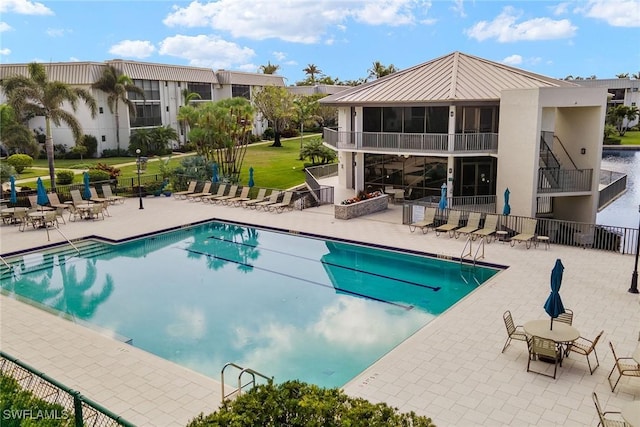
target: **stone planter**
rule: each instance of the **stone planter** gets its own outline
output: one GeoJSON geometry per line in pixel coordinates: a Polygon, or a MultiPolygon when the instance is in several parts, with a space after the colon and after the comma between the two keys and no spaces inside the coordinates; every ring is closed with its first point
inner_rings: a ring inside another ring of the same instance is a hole
{"type": "Polygon", "coordinates": [[[345,220],[358,217],[387,209],[388,207],[388,200],[389,198],[386,194],[381,196],[347,205],[335,205],[334,217],[337,219],[345,219],[345,220]]]}

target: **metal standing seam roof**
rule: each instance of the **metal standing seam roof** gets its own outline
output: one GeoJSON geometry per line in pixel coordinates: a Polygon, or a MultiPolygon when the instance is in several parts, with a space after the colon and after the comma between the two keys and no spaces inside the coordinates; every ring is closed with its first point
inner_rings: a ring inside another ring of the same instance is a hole
{"type": "Polygon", "coordinates": [[[271,85],[276,86],[285,86],[284,77],[274,74],[251,73],[225,70],[218,70],[216,73],[219,83],[225,85],[235,84],[257,86],[267,86],[271,85]]]}
{"type": "Polygon", "coordinates": [[[320,102],[324,104],[339,105],[421,103],[427,102],[476,101],[499,100],[501,91],[507,89],[521,89],[545,87],[580,87],[577,84],[544,76],[459,52],[455,52],[386,76],[324,98],[320,102]]]}
{"type": "MultiPolygon", "coordinates": [[[[100,78],[106,65],[112,65],[126,75],[133,79],[203,83],[218,84],[218,80],[214,71],[208,68],[190,67],[118,60],[110,60],[103,63],[97,62],[75,62],[53,63],[43,63],[50,81],[61,81],[73,85],[91,85],[100,78]]],[[[0,78],[16,75],[22,75],[27,76],[27,64],[1,64],[0,69],[0,78]]]]}

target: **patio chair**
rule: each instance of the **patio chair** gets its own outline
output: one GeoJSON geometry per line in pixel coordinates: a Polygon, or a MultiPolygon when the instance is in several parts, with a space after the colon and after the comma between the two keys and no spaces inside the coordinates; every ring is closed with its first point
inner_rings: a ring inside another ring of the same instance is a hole
{"type": "Polygon", "coordinates": [[[590,340],[581,336],[575,341],[568,345],[568,352],[574,352],[585,356],[586,357],[591,376],[595,370],[599,366],[599,362],[596,350],[596,346],[604,331],[602,330],[596,337],[594,340],[590,340]],[[591,366],[589,356],[592,352],[595,355],[596,363],[592,370],[591,366]]]}
{"type": "Polygon", "coordinates": [[[438,236],[440,232],[445,232],[449,233],[449,238],[454,237],[454,233],[456,229],[460,227],[460,220],[461,212],[457,210],[450,210],[449,213],[447,223],[435,228],[436,236],[438,236]]]}
{"type": "Polygon", "coordinates": [[[281,202],[270,205],[265,208],[272,212],[282,213],[286,209],[293,210],[292,198],[293,198],[293,191],[288,191],[284,193],[283,198],[281,202]]]}
{"type": "Polygon", "coordinates": [[[215,203],[215,199],[219,197],[223,197],[225,193],[227,186],[226,184],[219,184],[216,193],[207,195],[202,197],[202,201],[205,203],[215,203]]]}
{"type": "Polygon", "coordinates": [[[88,203],[82,197],[80,191],[76,189],[73,189],[69,191],[72,198],[73,204],[79,204],[88,203]]]}
{"type": "Polygon", "coordinates": [[[32,209],[45,210],[52,210],[54,209],[50,207],[37,204],[37,195],[29,195],[28,198],[30,205],[32,209]]]}
{"type": "Polygon", "coordinates": [[[622,419],[621,411],[609,411],[603,412],[597,395],[594,391],[592,396],[599,418],[599,422],[598,426],[607,427],[628,427],[628,424],[622,419]],[[606,416],[609,414],[617,414],[620,420],[611,419],[606,416]]]}
{"type": "Polygon", "coordinates": [[[558,365],[562,366],[562,356],[563,350],[557,347],[556,342],[552,340],[536,336],[532,336],[528,342],[529,352],[529,358],[527,366],[527,372],[531,372],[550,377],[554,379],[556,378],[557,370],[558,365]],[[549,374],[542,370],[538,371],[531,369],[531,362],[534,361],[537,363],[536,358],[542,358],[546,361],[538,361],[541,363],[545,363],[548,367],[548,363],[553,363],[554,367],[553,375],[549,374]]]}
{"type": "Polygon", "coordinates": [[[237,194],[238,185],[231,185],[231,186],[227,195],[223,195],[210,199],[211,203],[222,204],[226,204],[227,200],[229,200],[235,198],[237,194]]]}
{"type": "Polygon", "coordinates": [[[95,220],[100,219],[104,220],[105,218],[105,207],[103,203],[96,203],[89,208],[88,213],[89,218],[95,220]]]}
{"type": "Polygon", "coordinates": [[[260,188],[262,189],[259,189],[258,193],[255,199],[248,200],[242,202],[242,206],[245,208],[250,208],[257,203],[264,201],[266,198],[266,191],[268,191],[264,188],[260,188]]]}
{"type": "Polygon", "coordinates": [[[206,181],[201,191],[185,195],[186,199],[189,201],[203,201],[205,196],[206,197],[207,197],[211,195],[211,189],[212,183],[208,181],[206,181]]]}
{"type": "Polygon", "coordinates": [[[467,225],[458,229],[454,231],[455,236],[456,240],[460,235],[469,235],[480,228],[479,225],[481,217],[481,213],[477,212],[470,212],[468,216],[467,225]]]}
{"type": "Polygon", "coordinates": [[[248,196],[251,189],[251,187],[246,186],[244,187],[243,187],[241,192],[239,196],[224,200],[222,204],[228,205],[232,205],[237,206],[243,202],[251,199],[248,196]]]}
{"type": "Polygon", "coordinates": [[[259,210],[259,209],[268,210],[269,206],[273,205],[277,203],[280,196],[281,192],[277,191],[274,190],[267,199],[260,202],[254,204],[253,207],[254,209],[259,210]]]}
{"type": "Polygon", "coordinates": [[[103,184],[105,185],[102,185],[102,189],[104,197],[108,199],[110,204],[114,204],[119,201],[122,205],[125,201],[127,197],[114,195],[112,192],[111,186],[107,184],[103,184]]]}
{"type": "Polygon", "coordinates": [[[498,220],[499,216],[494,214],[488,214],[485,218],[484,227],[471,233],[472,238],[476,238],[478,237],[482,238],[486,238],[487,243],[490,243],[492,236],[495,240],[495,235],[497,228],[498,220]]]}
{"type": "Polygon", "coordinates": [[[522,225],[522,229],[520,233],[512,237],[510,243],[513,248],[516,243],[525,243],[526,248],[529,249],[534,241],[536,234],[537,219],[529,218],[524,218],[522,225]]]}
{"type": "Polygon", "coordinates": [[[569,325],[572,325],[573,315],[573,311],[570,309],[566,309],[565,307],[565,313],[560,314],[555,320],[559,322],[565,323],[569,325]]]}
{"type": "Polygon", "coordinates": [[[414,232],[418,228],[420,228],[423,234],[427,234],[429,227],[433,227],[435,220],[436,208],[432,207],[425,207],[424,210],[423,219],[409,224],[409,228],[410,232],[414,232]]]}
{"type": "Polygon", "coordinates": [[[55,209],[57,215],[66,225],[66,221],[64,219],[64,214],[70,206],[69,204],[64,204],[60,202],[59,198],[57,193],[49,193],[48,196],[50,203],[51,207],[55,209]]]}
{"type": "Polygon", "coordinates": [[[90,187],[90,191],[91,195],[90,201],[97,203],[109,203],[109,202],[108,198],[99,196],[95,187],[90,187]]]}
{"type": "Polygon", "coordinates": [[[185,199],[188,194],[190,194],[195,193],[196,185],[197,185],[197,181],[193,180],[195,181],[190,181],[189,185],[187,190],[181,191],[176,192],[172,193],[175,199],[185,199]]]}
{"type": "Polygon", "coordinates": [[[508,336],[506,341],[503,347],[502,354],[510,344],[512,339],[518,340],[526,342],[529,340],[523,328],[523,326],[519,325],[515,326],[511,314],[509,310],[504,312],[503,317],[508,336]]]}
{"type": "Polygon", "coordinates": [[[617,357],[612,343],[608,342],[610,347],[615,361],[614,365],[608,377],[608,381],[610,385],[612,392],[614,392],[617,385],[622,376],[640,377],[640,365],[631,357],[617,357]],[[619,376],[615,382],[612,386],[611,377],[617,369],[619,376]],[[631,361],[631,363],[625,362],[627,361],[631,361]]]}

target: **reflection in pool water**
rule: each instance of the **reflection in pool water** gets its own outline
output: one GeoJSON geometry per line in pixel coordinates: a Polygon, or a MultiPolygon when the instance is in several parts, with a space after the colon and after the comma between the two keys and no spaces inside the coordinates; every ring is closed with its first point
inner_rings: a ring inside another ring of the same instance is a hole
{"type": "Polygon", "coordinates": [[[93,243],[82,252],[90,255],[73,256],[73,251],[31,254],[12,261],[14,274],[3,274],[2,285],[3,291],[20,295],[65,313],[72,319],[89,323],[131,340],[135,346],[218,379],[221,368],[229,361],[275,376],[276,382],[295,378],[323,386],[341,386],[383,355],[466,295],[496,273],[496,269],[462,267],[459,263],[292,235],[216,222],[116,246],[93,243]]]}
{"type": "Polygon", "coordinates": [[[601,165],[601,169],[625,173],[627,174],[627,192],[597,215],[597,224],[634,228],[638,228],[639,218],[638,206],[640,205],[640,151],[633,151],[609,150],[603,152],[603,157],[601,165]]]}

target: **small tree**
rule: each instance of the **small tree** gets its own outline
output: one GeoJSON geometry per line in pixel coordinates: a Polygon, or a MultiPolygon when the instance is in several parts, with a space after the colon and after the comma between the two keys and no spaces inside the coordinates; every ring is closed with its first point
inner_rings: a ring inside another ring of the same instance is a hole
{"type": "Polygon", "coordinates": [[[13,166],[18,173],[22,173],[24,169],[32,166],[33,160],[31,156],[24,154],[15,154],[8,157],[6,161],[9,165],[13,166]]]}
{"type": "Polygon", "coordinates": [[[273,127],[275,135],[274,140],[273,147],[282,147],[280,136],[283,130],[287,128],[291,120],[295,113],[294,110],[293,96],[285,87],[273,86],[267,86],[257,92],[253,98],[253,102],[256,108],[269,123],[273,127]]]}

